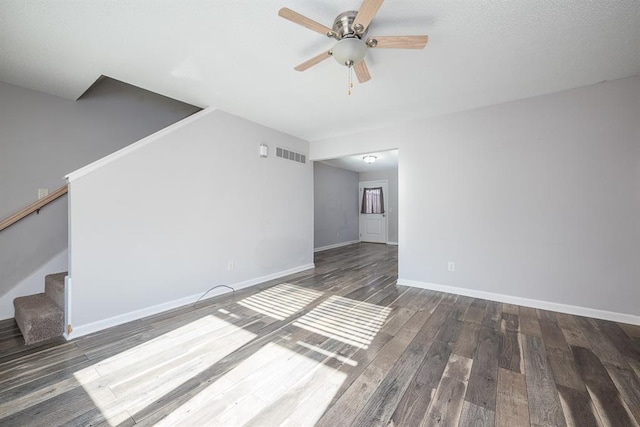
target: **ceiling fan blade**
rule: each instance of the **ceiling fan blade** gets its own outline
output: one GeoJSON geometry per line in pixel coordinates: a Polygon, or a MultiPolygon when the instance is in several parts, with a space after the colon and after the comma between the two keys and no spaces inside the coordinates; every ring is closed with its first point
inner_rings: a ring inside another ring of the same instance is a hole
{"type": "Polygon", "coordinates": [[[330,57],[331,55],[329,51],[326,51],[302,63],[295,67],[294,68],[295,70],[300,71],[304,71],[309,68],[313,66],[330,57]]]}
{"type": "Polygon", "coordinates": [[[364,60],[362,60],[353,66],[356,75],[359,82],[360,83],[364,83],[370,80],[371,76],[364,60]]]}
{"type": "Polygon", "coordinates": [[[359,10],[353,23],[353,27],[356,32],[360,34],[364,33],[367,28],[377,13],[382,4],[384,0],[364,0],[359,10]]]}
{"type": "Polygon", "coordinates": [[[279,10],[278,15],[284,18],[321,34],[327,36],[331,34],[334,34],[333,30],[296,12],[285,7],[279,10]]]}
{"type": "Polygon", "coordinates": [[[428,35],[420,35],[418,36],[392,36],[372,37],[368,38],[367,43],[368,46],[374,48],[389,48],[412,49],[421,49],[425,47],[428,41],[428,35]]]}

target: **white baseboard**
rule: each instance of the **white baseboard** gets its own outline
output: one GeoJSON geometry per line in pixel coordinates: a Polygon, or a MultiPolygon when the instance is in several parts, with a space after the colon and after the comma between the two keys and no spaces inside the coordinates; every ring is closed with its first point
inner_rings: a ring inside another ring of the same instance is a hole
{"type": "Polygon", "coordinates": [[[317,248],[314,249],[314,253],[317,252],[328,250],[350,245],[352,244],[359,243],[359,240],[353,240],[351,241],[343,242],[331,245],[321,247],[317,248]]]}
{"type": "MultiPolygon", "coordinates": [[[[74,326],[71,334],[68,334],[67,339],[73,339],[119,325],[186,305],[194,303],[203,293],[199,293],[196,295],[192,295],[163,303],[137,310],[108,318],[93,322],[84,325],[74,326]]],[[[231,291],[226,288],[218,288],[208,293],[204,299],[208,299],[231,291]]]]}
{"type": "Polygon", "coordinates": [[[593,308],[570,305],[552,302],[519,297],[476,290],[404,279],[399,278],[396,284],[461,295],[494,301],[565,313],[570,314],[636,325],[640,325],[640,316],[630,314],[607,311],[593,308]]]}
{"type": "Polygon", "coordinates": [[[389,241],[385,244],[389,245],[393,245],[398,246],[398,242],[393,241],[389,241]]]}
{"type": "Polygon", "coordinates": [[[256,278],[251,279],[241,282],[232,285],[236,290],[245,288],[251,286],[269,281],[275,279],[293,274],[303,271],[315,268],[315,264],[313,263],[304,265],[272,274],[256,278]]]}
{"type": "MultiPolygon", "coordinates": [[[[195,303],[202,295],[206,290],[199,293],[163,303],[97,321],[89,323],[84,325],[74,326],[72,333],[68,335],[64,334],[66,339],[73,339],[109,328],[183,306],[195,303]]],[[[237,291],[254,285],[316,267],[312,263],[264,276],[229,285],[237,291]]],[[[206,295],[201,301],[218,296],[231,291],[227,288],[220,287],[213,290],[206,295]]]]}

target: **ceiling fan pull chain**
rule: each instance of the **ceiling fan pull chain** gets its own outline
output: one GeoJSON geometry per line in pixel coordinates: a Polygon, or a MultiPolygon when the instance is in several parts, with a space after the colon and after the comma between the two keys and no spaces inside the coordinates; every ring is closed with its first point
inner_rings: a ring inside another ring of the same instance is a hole
{"type": "Polygon", "coordinates": [[[351,88],[353,88],[352,75],[352,71],[353,67],[352,66],[348,66],[348,71],[349,75],[348,82],[348,95],[351,95],[352,93],[351,88]]]}

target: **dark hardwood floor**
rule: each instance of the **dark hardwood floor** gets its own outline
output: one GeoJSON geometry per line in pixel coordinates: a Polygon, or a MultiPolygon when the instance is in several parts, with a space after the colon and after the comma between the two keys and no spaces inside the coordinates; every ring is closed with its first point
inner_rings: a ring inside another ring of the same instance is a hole
{"type": "Polygon", "coordinates": [[[383,245],[359,244],[315,254],[318,268],[227,295],[123,325],[68,342],[63,340],[25,347],[13,321],[0,322],[0,425],[15,426],[99,425],[292,426],[468,426],[638,426],[640,422],[640,327],[627,325],[396,285],[397,247],[383,245]]]}

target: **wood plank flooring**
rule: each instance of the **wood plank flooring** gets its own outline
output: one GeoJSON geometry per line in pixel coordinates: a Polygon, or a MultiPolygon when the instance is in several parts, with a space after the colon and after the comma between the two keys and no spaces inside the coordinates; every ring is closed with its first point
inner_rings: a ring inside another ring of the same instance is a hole
{"type": "Polygon", "coordinates": [[[40,345],[25,347],[14,321],[0,322],[0,426],[130,426],[134,425],[299,426],[640,426],[640,327],[580,317],[420,289],[397,286],[397,247],[384,245],[357,244],[316,254],[316,268],[251,288],[133,322],[71,341],[57,340],[40,345]]]}

